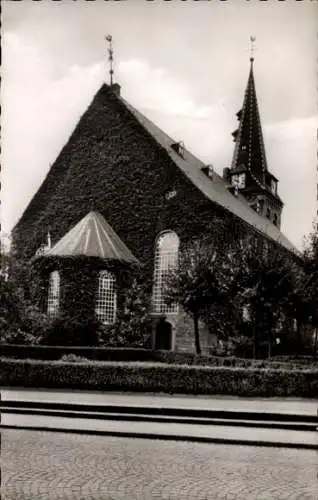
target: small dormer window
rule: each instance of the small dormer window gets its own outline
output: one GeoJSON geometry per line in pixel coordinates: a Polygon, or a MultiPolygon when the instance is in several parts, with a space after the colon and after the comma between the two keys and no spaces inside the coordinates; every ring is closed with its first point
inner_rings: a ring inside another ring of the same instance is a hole
{"type": "Polygon", "coordinates": [[[211,165],[207,165],[201,168],[202,171],[208,178],[213,179],[214,175],[214,167],[211,165]]]}
{"type": "Polygon", "coordinates": [[[213,178],[214,170],[214,169],[212,165],[208,165],[207,169],[207,173],[209,178],[213,178]]]}
{"type": "Polygon", "coordinates": [[[171,147],[179,156],[184,157],[184,143],[182,141],[175,143],[171,144],[171,147]]]}
{"type": "Polygon", "coordinates": [[[258,213],[260,213],[261,209],[261,206],[259,201],[255,202],[257,203],[251,205],[251,209],[252,207],[254,211],[255,210],[258,213]]]}
{"type": "Polygon", "coordinates": [[[271,219],[271,212],[270,208],[267,208],[266,215],[267,218],[270,219],[271,219]]]}

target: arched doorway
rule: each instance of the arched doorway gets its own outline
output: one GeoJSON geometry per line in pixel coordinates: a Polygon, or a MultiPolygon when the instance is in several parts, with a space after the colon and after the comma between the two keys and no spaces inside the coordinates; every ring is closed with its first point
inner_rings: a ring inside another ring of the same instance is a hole
{"type": "Polygon", "coordinates": [[[158,350],[171,350],[172,348],[172,328],[171,324],[164,319],[162,319],[164,318],[160,319],[156,327],[155,344],[155,349],[158,350]]]}

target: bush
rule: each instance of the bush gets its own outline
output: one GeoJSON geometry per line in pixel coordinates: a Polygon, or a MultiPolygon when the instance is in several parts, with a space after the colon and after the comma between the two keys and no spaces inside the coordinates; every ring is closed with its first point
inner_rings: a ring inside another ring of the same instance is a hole
{"type": "Polygon", "coordinates": [[[0,335],[1,343],[26,344],[37,344],[50,325],[50,321],[45,314],[41,313],[40,309],[35,305],[33,300],[36,289],[40,286],[32,271],[31,267],[28,263],[21,261],[17,261],[14,256],[2,256],[4,260],[4,266],[5,272],[0,272],[0,335]]]}
{"type": "Polygon", "coordinates": [[[64,355],[73,355],[90,360],[111,361],[155,361],[156,352],[138,348],[107,348],[93,347],[71,346],[28,345],[15,345],[7,344],[0,347],[1,357],[24,359],[53,360],[58,360],[64,355]]]}
{"type": "Polygon", "coordinates": [[[54,321],[41,340],[41,345],[58,346],[98,346],[100,339],[100,325],[94,318],[82,320],[82,319],[76,317],[72,318],[63,315],[54,321]]]}
{"type": "Polygon", "coordinates": [[[142,348],[149,344],[151,337],[151,329],[152,321],[149,315],[150,305],[150,296],[145,285],[141,284],[139,275],[139,279],[135,278],[122,290],[123,296],[123,302],[122,306],[117,313],[116,323],[110,327],[103,328],[104,333],[101,334],[101,345],[105,346],[142,348]]]}
{"type": "MultiPolygon", "coordinates": [[[[17,296],[12,295],[12,300],[15,301],[15,308],[10,310],[14,315],[13,319],[11,316],[2,304],[0,310],[0,343],[19,344],[29,345],[32,344],[36,345],[41,341],[45,333],[50,327],[50,321],[46,315],[40,312],[40,310],[35,306],[27,303],[23,301],[17,296]],[[14,313],[16,307],[16,315],[14,313]]],[[[0,301],[3,302],[3,295],[0,301]]]]}
{"type": "Polygon", "coordinates": [[[267,367],[281,369],[305,369],[309,368],[318,370],[318,362],[310,357],[297,358],[289,357],[280,357],[263,360],[258,360],[234,357],[206,356],[197,355],[192,353],[182,352],[153,350],[141,348],[92,347],[74,346],[25,345],[19,345],[5,344],[1,346],[1,356],[9,358],[12,357],[20,359],[59,360],[63,354],[68,355],[72,354],[88,360],[111,361],[122,361],[159,362],[167,364],[207,366],[227,366],[247,368],[251,367],[262,368],[267,367]]]}
{"type": "Polygon", "coordinates": [[[60,361],[67,362],[88,362],[93,361],[84,357],[76,355],[72,353],[68,354],[63,354],[60,359],[60,361]]]}
{"type": "Polygon", "coordinates": [[[159,392],[193,394],[215,394],[232,395],[246,397],[297,397],[318,398],[318,382],[317,371],[309,370],[283,370],[247,368],[218,367],[175,365],[157,363],[93,362],[95,363],[64,362],[60,361],[48,362],[29,360],[17,360],[1,359],[0,386],[17,386],[68,389],[83,389],[90,390],[159,392]]]}

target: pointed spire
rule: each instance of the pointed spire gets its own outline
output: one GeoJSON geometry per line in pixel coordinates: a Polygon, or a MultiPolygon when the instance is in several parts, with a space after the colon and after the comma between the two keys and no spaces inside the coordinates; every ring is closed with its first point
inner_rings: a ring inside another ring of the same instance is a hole
{"type": "Polygon", "coordinates": [[[263,186],[265,182],[265,174],[268,170],[263,137],[256,94],[254,76],[254,48],[255,37],[251,37],[251,47],[250,70],[242,108],[236,115],[239,122],[239,128],[232,134],[234,138],[235,146],[231,168],[233,170],[245,167],[254,179],[263,186]]]}

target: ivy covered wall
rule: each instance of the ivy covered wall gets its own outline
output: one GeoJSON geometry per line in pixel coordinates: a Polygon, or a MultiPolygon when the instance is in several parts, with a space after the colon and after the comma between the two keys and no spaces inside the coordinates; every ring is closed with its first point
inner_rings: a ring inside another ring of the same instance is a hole
{"type": "Polygon", "coordinates": [[[170,229],[177,232],[181,240],[197,234],[202,234],[213,231],[215,218],[229,217],[224,210],[210,202],[175,164],[166,152],[142,126],[120,100],[104,85],[97,94],[87,111],[82,117],[68,142],[52,167],[47,177],[14,230],[14,244],[18,254],[32,257],[37,249],[44,242],[48,228],[55,243],[73,226],[91,210],[99,211],[133,253],[146,267],[146,273],[151,277],[155,238],[161,230],[170,229]],[[167,200],[166,193],[171,190],[177,191],[175,197],[167,200]]]}

